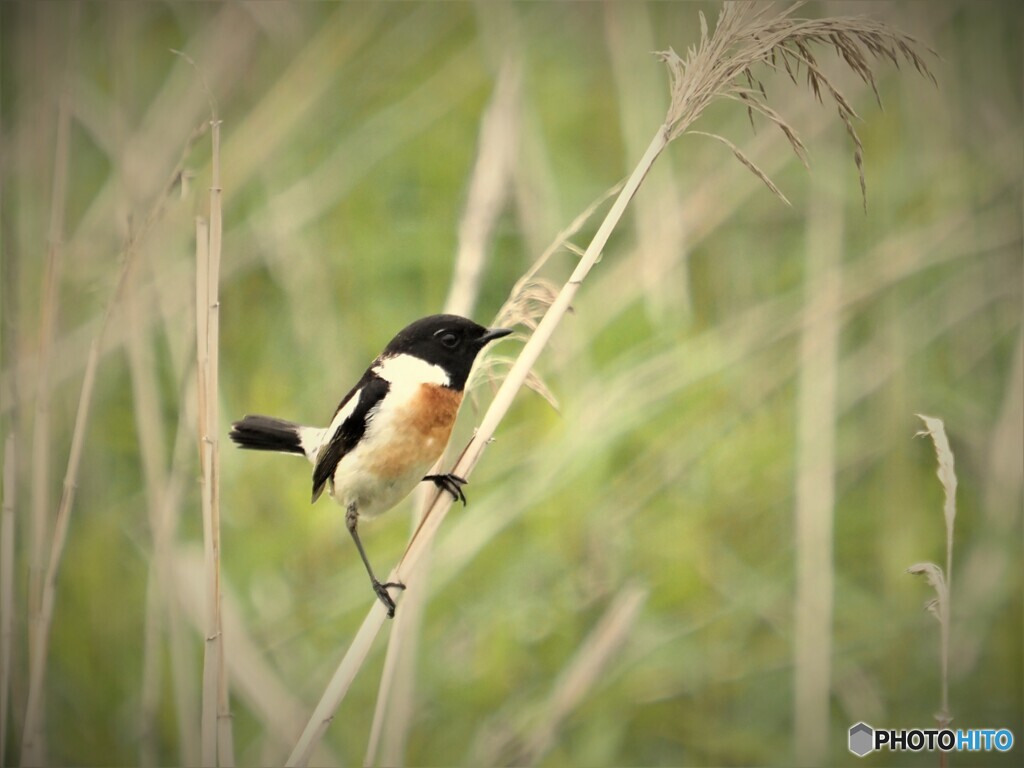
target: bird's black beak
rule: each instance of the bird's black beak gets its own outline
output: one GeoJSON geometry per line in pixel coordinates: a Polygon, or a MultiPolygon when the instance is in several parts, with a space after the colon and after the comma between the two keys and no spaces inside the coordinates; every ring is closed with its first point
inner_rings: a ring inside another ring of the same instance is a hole
{"type": "Polygon", "coordinates": [[[483,345],[489,342],[506,336],[512,333],[512,329],[502,328],[490,328],[478,339],[478,343],[483,345]]]}

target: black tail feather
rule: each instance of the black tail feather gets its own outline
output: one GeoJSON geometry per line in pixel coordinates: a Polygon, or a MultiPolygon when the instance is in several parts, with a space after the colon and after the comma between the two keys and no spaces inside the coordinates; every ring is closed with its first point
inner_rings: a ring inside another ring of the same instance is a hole
{"type": "Polygon", "coordinates": [[[282,419],[259,415],[247,415],[241,420],[233,423],[229,437],[240,447],[246,449],[282,452],[304,455],[299,432],[299,425],[282,419]]]}

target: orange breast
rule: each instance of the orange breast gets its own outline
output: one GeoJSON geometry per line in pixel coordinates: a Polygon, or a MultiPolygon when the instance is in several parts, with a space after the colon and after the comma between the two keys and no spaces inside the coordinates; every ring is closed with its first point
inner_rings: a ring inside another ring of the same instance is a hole
{"type": "Polygon", "coordinates": [[[462,392],[432,384],[422,384],[416,394],[401,408],[386,445],[382,445],[374,451],[371,461],[373,471],[383,477],[398,477],[427,468],[440,456],[448,442],[463,396],[462,392]]]}

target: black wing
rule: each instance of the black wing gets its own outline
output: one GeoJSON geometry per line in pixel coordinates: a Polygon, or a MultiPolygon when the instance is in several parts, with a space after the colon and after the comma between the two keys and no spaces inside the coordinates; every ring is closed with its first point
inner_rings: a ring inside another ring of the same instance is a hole
{"type": "Polygon", "coordinates": [[[344,407],[348,401],[358,393],[358,401],[352,413],[338,426],[328,442],[322,447],[317,457],[313,473],[312,502],[316,501],[322,493],[328,481],[333,477],[336,467],[343,457],[357,445],[365,432],[372,409],[377,406],[390,389],[387,381],[372,374],[364,377],[363,381],[342,402],[338,410],[344,407]]]}

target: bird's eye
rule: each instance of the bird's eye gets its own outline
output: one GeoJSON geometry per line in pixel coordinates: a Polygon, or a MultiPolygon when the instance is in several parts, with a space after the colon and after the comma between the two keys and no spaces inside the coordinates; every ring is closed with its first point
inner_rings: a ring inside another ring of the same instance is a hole
{"type": "Polygon", "coordinates": [[[448,348],[455,348],[459,342],[458,338],[455,333],[445,332],[439,337],[442,344],[448,348]]]}

